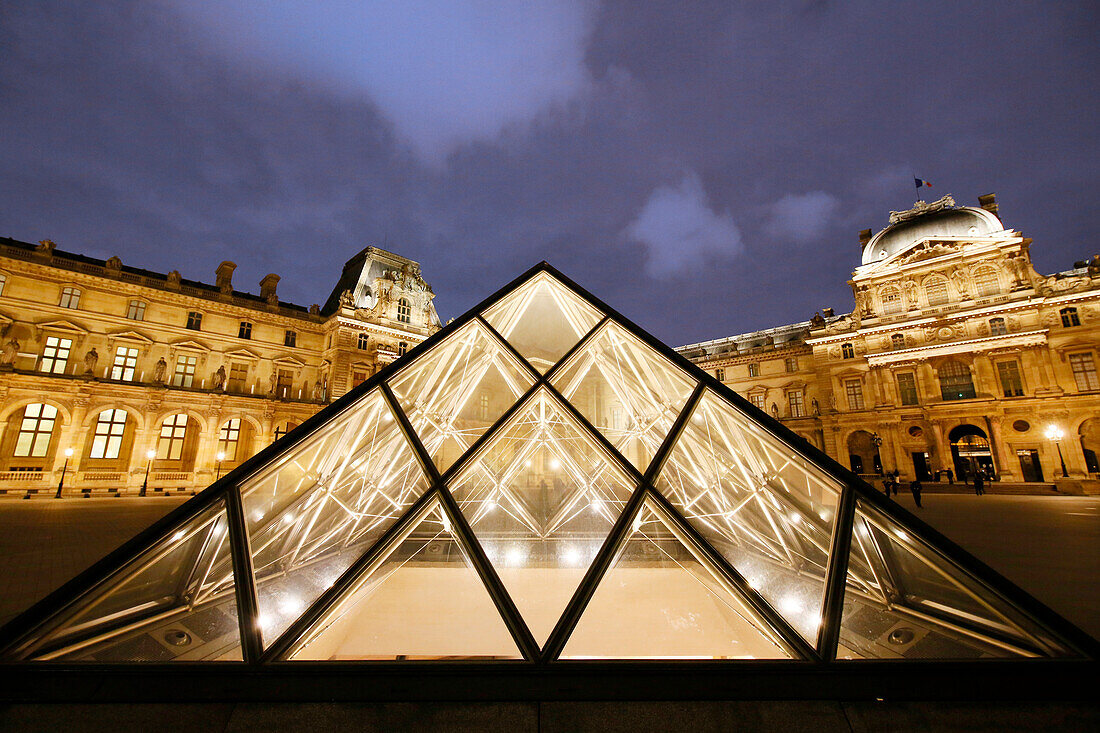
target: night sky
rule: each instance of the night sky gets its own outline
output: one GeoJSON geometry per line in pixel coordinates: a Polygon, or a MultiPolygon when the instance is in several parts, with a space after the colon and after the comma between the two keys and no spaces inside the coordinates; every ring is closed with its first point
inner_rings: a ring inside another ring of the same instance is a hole
{"type": "Polygon", "coordinates": [[[1100,25],[1095,2],[851,2],[699,3],[450,1],[363,2],[192,0],[131,3],[13,0],[0,4],[0,236],[56,240],[59,248],[210,282],[223,258],[238,262],[234,285],[254,292],[268,271],[281,275],[280,296],[303,305],[323,302],[348,257],[372,243],[419,260],[443,320],[455,316],[543,258],[673,346],[805,319],[824,306],[851,309],[847,278],[859,261],[858,230],[885,226],[889,210],[909,208],[915,198],[914,175],[933,181],[928,200],[950,193],[971,206],[980,194],[996,191],[1006,225],[1034,239],[1032,254],[1041,273],[1065,269],[1100,250],[1095,234],[1100,116],[1100,25]]]}

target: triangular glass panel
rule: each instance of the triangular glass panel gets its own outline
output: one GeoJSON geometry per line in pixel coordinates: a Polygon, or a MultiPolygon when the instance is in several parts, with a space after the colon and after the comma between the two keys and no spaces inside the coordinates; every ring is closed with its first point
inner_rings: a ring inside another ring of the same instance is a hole
{"type": "Polygon", "coordinates": [[[553,375],[552,384],[567,399],[637,468],[644,471],[695,386],[695,381],[651,347],[614,322],[608,322],[553,375]]]}
{"type": "Polygon", "coordinates": [[[426,515],[360,576],[290,652],[290,660],[380,660],[515,659],[522,656],[459,541],[451,534],[451,526],[440,506],[433,502],[426,515]]]}
{"type": "Polygon", "coordinates": [[[483,316],[521,355],[541,373],[545,373],[603,317],[598,311],[546,272],[540,272],[486,311],[483,316]]]}
{"type": "Polygon", "coordinates": [[[634,520],[632,531],[599,584],[564,648],[562,659],[600,658],[605,659],[780,659],[791,658],[776,632],[772,631],[718,574],[691,551],[647,504],[634,520]]]}
{"type": "Polygon", "coordinates": [[[841,484],[712,391],[705,392],[681,432],[655,485],[689,522],[809,643],[814,644],[819,631],[831,539],[841,484]]]}
{"type": "Polygon", "coordinates": [[[1044,628],[950,560],[934,550],[914,532],[864,502],[857,503],[849,571],[837,657],[844,659],[971,659],[1001,657],[1069,656],[1073,653],[1044,628]]]}
{"type": "Polygon", "coordinates": [[[385,532],[428,487],[428,482],[397,422],[379,391],[373,391],[358,401],[356,405],[303,441],[300,446],[241,484],[245,517],[249,532],[256,584],[260,629],[267,646],[385,532]]]}
{"type": "Polygon", "coordinates": [[[520,397],[535,383],[528,370],[478,321],[472,320],[444,341],[422,355],[393,378],[390,385],[401,406],[438,469],[443,472],[520,397]]]}
{"type": "Polygon", "coordinates": [[[543,645],[633,491],[626,475],[560,406],[547,390],[539,391],[508,421],[452,484],[452,492],[482,546],[538,643],[543,645]]]}
{"type": "Polygon", "coordinates": [[[31,659],[105,663],[191,661],[238,661],[242,660],[235,591],[224,502],[219,501],[176,529],[126,565],[56,619],[55,623],[25,655],[31,659]]]}

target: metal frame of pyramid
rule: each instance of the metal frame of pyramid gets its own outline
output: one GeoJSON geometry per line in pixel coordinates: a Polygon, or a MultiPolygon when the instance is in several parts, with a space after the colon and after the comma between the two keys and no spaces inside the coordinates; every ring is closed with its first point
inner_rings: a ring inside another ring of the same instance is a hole
{"type": "MultiPolygon", "coordinates": [[[[639,582],[638,568],[662,566],[662,578],[688,580],[720,609],[716,617],[754,640],[733,648],[765,649],[764,658],[844,666],[844,658],[876,658],[876,645],[858,643],[850,628],[906,619],[927,638],[922,651],[905,659],[1064,658],[1089,661],[1099,658],[1097,642],[888,499],[814,447],[546,264],[542,262],[0,629],[0,659],[9,674],[41,666],[186,660],[278,668],[329,658],[312,645],[370,600],[373,590],[420,553],[438,550],[475,573],[514,646],[513,653],[427,653],[428,658],[500,660],[553,667],[574,659],[655,659],[740,656],[733,652],[653,653],[643,640],[635,653],[602,656],[599,627],[571,654],[568,647],[609,573],[622,571],[623,584],[639,582]],[[580,578],[552,622],[533,633],[529,610],[547,605],[517,586],[507,561],[486,537],[506,530],[516,546],[536,548],[543,566],[559,571],[569,561],[580,578]],[[518,494],[512,483],[538,452],[571,478],[560,487],[542,484],[535,498],[518,494]],[[154,643],[132,644],[145,628],[183,618],[187,630],[154,643]],[[611,420],[594,415],[597,385],[627,414],[611,420]],[[522,323],[529,307],[544,307],[551,296],[560,324],[522,323]],[[221,635],[216,655],[190,656],[170,650],[221,635]],[[562,537],[582,539],[597,550],[582,558],[562,537]],[[292,581],[299,590],[291,603],[286,587],[292,581]]],[[[916,642],[903,634],[888,642],[912,650],[916,642]]],[[[447,667],[452,661],[413,664],[447,667]]]]}

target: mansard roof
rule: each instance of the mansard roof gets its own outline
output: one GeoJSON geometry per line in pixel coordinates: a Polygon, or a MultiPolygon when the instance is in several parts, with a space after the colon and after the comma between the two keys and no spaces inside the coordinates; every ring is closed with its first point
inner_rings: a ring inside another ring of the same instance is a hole
{"type": "Polygon", "coordinates": [[[1004,225],[996,215],[982,208],[955,206],[953,199],[949,196],[931,204],[918,202],[915,208],[905,212],[894,212],[891,224],[873,236],[863,248],[861,264],[866,265],[890,258],[925,240],[943,238],[982,238],[1005,231],[1004,225]]]}

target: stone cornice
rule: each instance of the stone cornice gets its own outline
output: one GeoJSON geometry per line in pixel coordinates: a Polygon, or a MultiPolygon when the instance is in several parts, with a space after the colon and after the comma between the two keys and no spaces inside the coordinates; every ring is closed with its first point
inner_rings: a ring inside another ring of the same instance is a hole
{"type": "Polygon", "coordinates": [[[867,364],[872,367],[881,366],[902,362],[921,361],[935,357],[1010,348],[1022,348],[1046,345],[1047,341],[1048,329],[1042,329],[1025,332],[963,340],[945,344],[902,349],[866,356],[867,364]]]}

